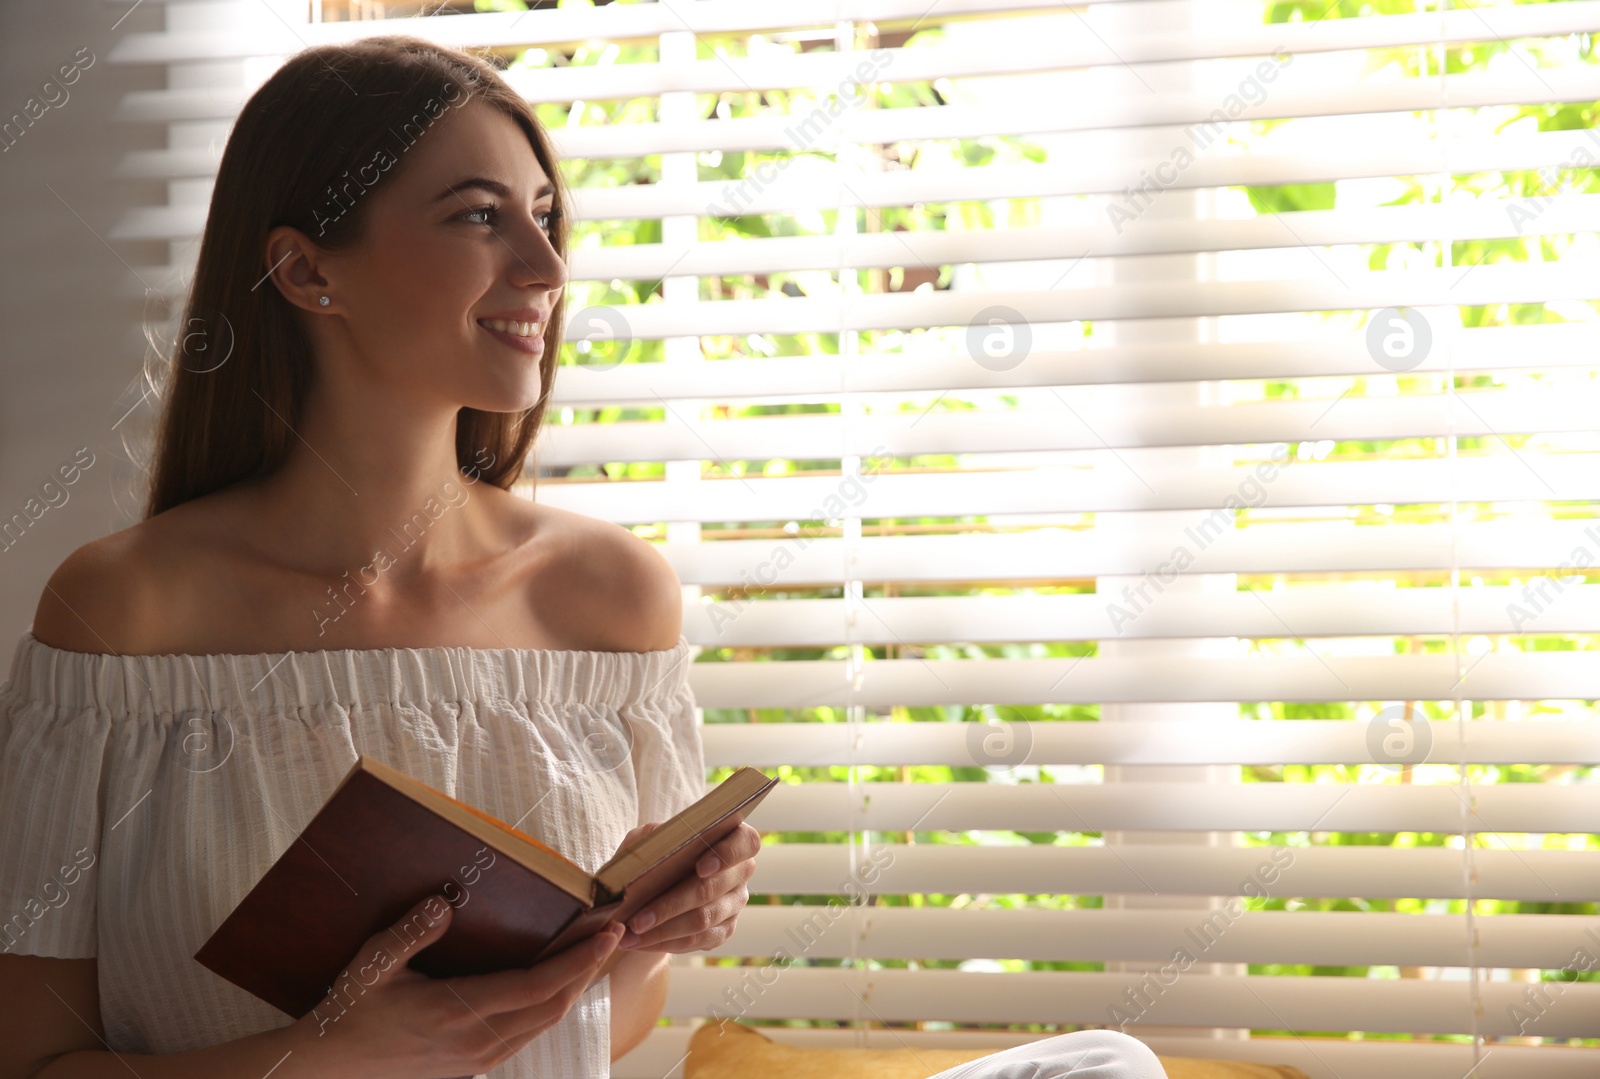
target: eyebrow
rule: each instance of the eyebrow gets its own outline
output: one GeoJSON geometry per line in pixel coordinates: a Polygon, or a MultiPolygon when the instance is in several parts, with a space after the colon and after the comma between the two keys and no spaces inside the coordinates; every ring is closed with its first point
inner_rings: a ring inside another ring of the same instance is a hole
{"type": "MultiPolygon", "coordinates": [[[[474,188],[481,189],[502,198],[510,199],[512,193],[508,186],[496,180],[482,177],[471,177],[449,185],[430,201],[437,202],[453,195],[457,195],[462,191],[474,188]]],[[[554,185],[548,182],[535,193],[535,200],[554,193],[554,185]]]]}

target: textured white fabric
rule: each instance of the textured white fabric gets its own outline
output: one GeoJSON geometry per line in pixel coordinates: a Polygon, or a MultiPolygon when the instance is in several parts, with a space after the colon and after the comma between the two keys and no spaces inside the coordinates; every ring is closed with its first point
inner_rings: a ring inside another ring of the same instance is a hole
{"type": "MultiPolygon", "coordinates": [[[[592,871],[609,858],[631,826],[669,816],[705,793],[706,769],[688,673],[693,654],[686,638],[670,649],[642,653],[449,647],[346,650],[260,654],[118,656],[62,651],[26,633],[17,643],[9,678],[0,693],[0,952],[97,959],[102,1021],[111,1049],[149,1054],[186,1051],[292,1023],[292,1018],[202,967],[192,955],[316,813],[361,752],[521,828],[592,871]]],[[[590,988],[562,1021],[487,1075],[492,1079],[601,1079],[609,1074],[609,976],[590,988]]]]}
{"type": "Polygon", "coordinates": [[[1112,1030],[1090,1029],[1059,1034],[1002,1050],[938,1073],[928,1079],[1101,1079],[1166,1079],[1166,1074],[1155,1052],[1132,1036],[1112,1030]]]}

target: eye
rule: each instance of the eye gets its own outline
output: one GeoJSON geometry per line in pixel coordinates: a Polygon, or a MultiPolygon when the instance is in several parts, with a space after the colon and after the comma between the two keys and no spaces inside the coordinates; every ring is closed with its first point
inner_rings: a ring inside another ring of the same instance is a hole
{"type": "MultiPolygon", "coordinates": [[[[543,221],[541,227],[548,233],[553,231],[557,222],[563,217],[562,211],[558,208],[554,207],[535,215],[536,220],[543,221]]],[[[490,219],[478,223],[491,224],[500,207],[494,204],[488,204],[464,212],[458,215],[458,219],[467,219],[479,215],[488,215],[490,219]]]]}

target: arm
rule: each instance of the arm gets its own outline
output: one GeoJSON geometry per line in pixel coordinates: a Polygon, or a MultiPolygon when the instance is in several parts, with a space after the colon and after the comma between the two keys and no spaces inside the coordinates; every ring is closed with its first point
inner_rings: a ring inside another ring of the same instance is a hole
{"type": "Polygon", "coordinates": [[[622,956],[611,975],[611,1061],[615,1061],[642,1043],[659,1020],[665,1004],[668,984],[668,958],[666,953],[650,952],[624,952],[619,949],[614,955],[622,956]]]}
{"type": "MultiPolygon", "coordinates": [[[[636,927],[644,914],[652,915],[659,921],[640,935],[630,931],[611,958],[617,961],[612,969],[611,1058],[613,1063],[645,1041],[664,1011],[669,978],[666,954],[711,950],[727,940],[748,897],[746,882],[754,871],[754,855],[761,849],[760,833],[747,823],[743,823],[720,842],[698,863],[696,874],[650,902],[632,924],[636,927]]],[[[629,833],[655,828],[658,822],[650,822],[629,833]]]]}
{"type": "Polygon", "coordinates": [[[96,1079],[127,1076],[132,1069],[142,1079],[208,1079],[220,1075],[267,1075],[300,1079],[320,1079],[334,1075],[305,1052],[296,1053],[291,1028],[281,1028],[179,1054],[144,1055],[104,1050],[72,1051],[47,1059],[42,1069],[17,1073],[30,1079],[96,1079]]]}
{"type": "Polygon", "coordinates": [[[120,1053],[107,1050],[99,1010],[96,960],[0,954],[0,1013],[9,1019],[7,1036],[0,1040],[0,1079],[94,1079],[113,1076],[125,1079],[132,1071],[142,1079],[208,1079],[221,1075],[260,1076],[279,1065],[273,1079],[316,1079],[336,1073],[318,1062],[320,1046],[304,1045],[290,1034],[296,1027],[281,1028],[189,1052],[155,1055],[120,1053]]]}
{"type": "MultiPolygon", "coordinates": [[[[439,980],[412,969],[392,951],[400,929],[422,929],[413,943],[423,949],[440,939],[452,922],[453,910],[437,893],[413,907],[401,921],[376,931],[354,954],[327,997],[343,1008],[341,997],[359,988],[366,1001],[332,1018],[312,1010],[286,1026],[185,1053],[138,1056],[139,1069],[123,1053],[92,1051],[104,1043],[97,1012],[94,1027],[63,999],[61,1010],[42,1003],[22,1018],[50,1025],[56,1033],[33,1038],[27,1049],[6,1051],[5,1079],[121,1076],[129,1070],[142,1079],[177,1079],[227,1077],[290,1079],[466,1079],[493,1071],[565,1017],[619,940],[620,929],[604,929],[597,940],[573,946],[529,967],[439,980]],[[87,1029],[64,1043],[57,1034],[68,1027],[66,1013],[87,1029]],[[329,1018],[339,1021],[336,1035],[324,1038],[329,1018]],[[369,984],[363,973],[374,968],[378,975],[369,984]]],[[[19,965],[26,957],[12,956],[13,964],[0,970],[55,993],[49,982],[67,977],[69,969],[19,965]]],[[[83,1005],[93,1001],[93,984],[82,974],[84,985],[69,989],[83,1005]]],[[[17,1004],[28,986],[7,983],[4,1004],[17,1004]]],[[[3,1042],[15,1040],[8,1028],[3,1042]]]]}

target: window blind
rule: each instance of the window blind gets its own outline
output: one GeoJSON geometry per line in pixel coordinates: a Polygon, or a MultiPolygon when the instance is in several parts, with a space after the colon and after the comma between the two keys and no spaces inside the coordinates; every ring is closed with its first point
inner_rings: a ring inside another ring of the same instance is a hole
{"type": "Polygon", "coordinates": [[[1003,1047],[1080,1025],[1124,1028],[1166,1054],[1292,1063],[1313,1077],[1591,1076],[1600,1072],[1600,781],[1600,675],[1594,299],[1600,295],[1596,2],[1467,5],[1229,0],[857,0],[824,6],[709,0],[492,11],[393,5],[165,0],[166,30],[124,37],[111,61],[167,66],[167,89],[127,95],[122,118],[167,129],[168,147],[126,156],[124,178],[167,181],[168,203],[129,214],[114,235],[168,244],[168,263],[138,273],[175,297],[188,279],[221,144],[241,103],[287,54],[307,45],[397,31],[495,52],[552,129],[577,190],[569,353],[528,479],[538,500],[625,525],[658,542],[682,578],[711,780],[747,762],[784,778],[753,820],[769,836],[736,937],[708,957],[675,961],[666,1024],[615,1067],[619,1077],[677,1075],[693,1024],[735,1017],[798,1045],[1003,1047]]]}

